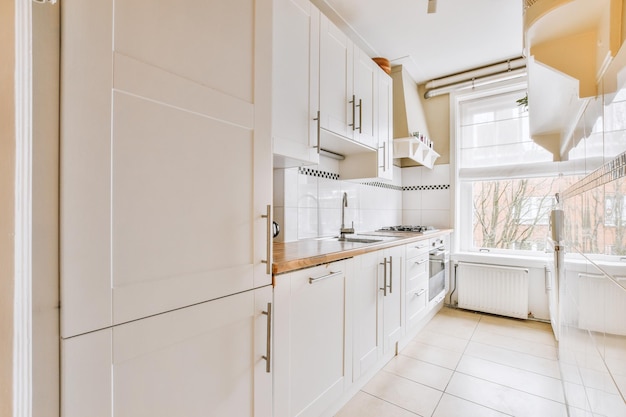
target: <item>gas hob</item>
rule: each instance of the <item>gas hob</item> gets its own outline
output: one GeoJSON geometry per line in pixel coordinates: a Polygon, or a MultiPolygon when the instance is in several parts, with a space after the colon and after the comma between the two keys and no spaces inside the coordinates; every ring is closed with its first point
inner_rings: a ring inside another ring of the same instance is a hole
{"type": "Polygon", "coordinates": [[[383,227],[377,230],[377,232],[396,232],[415,233],[419,233],[424,234],[437,232],[439,230],[432,226],[408,225],[400,225],[398,226],[393,226],[383,227]]]}

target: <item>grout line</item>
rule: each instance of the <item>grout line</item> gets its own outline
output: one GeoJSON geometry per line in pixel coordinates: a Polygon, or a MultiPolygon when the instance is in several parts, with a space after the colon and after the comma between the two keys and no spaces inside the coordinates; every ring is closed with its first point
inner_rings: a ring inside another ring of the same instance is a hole
{"type": "Polygon", "coordinates": [[[421,417],[425,417],[418,414],[413,411],[403,407],[390,401],[367,392],[362,390],[359,391],[367,395],[380,400],[384,402],[392,405],[395,407],[399,408],[417,416],[421,417]]]}

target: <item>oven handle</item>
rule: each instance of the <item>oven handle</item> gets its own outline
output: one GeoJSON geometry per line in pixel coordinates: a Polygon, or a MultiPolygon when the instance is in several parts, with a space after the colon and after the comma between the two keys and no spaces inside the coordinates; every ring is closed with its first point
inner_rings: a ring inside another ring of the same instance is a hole
{"type": "Polygon", "coordinates": [[[443,249],[438,249],[435,251],[431,251],[429,254],[430,257],[441,257],[446,254],[446,251],[443,249]]]}

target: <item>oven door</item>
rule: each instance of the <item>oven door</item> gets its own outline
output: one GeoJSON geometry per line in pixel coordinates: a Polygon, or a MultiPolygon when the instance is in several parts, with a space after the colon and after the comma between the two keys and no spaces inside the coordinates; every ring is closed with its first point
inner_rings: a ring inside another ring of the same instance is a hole
{"type": "Polygon", "coordinates": [[[435,249],[429,253],[429,301],[431,301],[445,289],[447,260],[447,251],[440,249],[435,249]]]}

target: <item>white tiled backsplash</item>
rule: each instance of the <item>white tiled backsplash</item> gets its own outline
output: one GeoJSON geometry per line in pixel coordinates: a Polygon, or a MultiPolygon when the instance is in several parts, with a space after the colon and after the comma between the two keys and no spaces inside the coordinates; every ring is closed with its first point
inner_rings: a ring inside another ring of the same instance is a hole
{"type": "Polygon", "coordinates": [[[381,181],[369,182],[342,181],[338,176],[338,161],[322,157],[320,165],[301,168],[274,169],[274,219],[279,225],[282,231],[276,241],[293,241],[302,239],[338,235],[341,223],[341,206],[343,193],[347,192],[348,206],[345,210],[345,224],[348,228],[353,222],[356,232],[372,231],[384,226],[403,224],[413,224],[432,225],[438,227],[450,227],[450,184],[449,165],[437,165],[432,171],[423,167],[400,168],[394,166],[394,179],[391,183],[381,181]]]}

